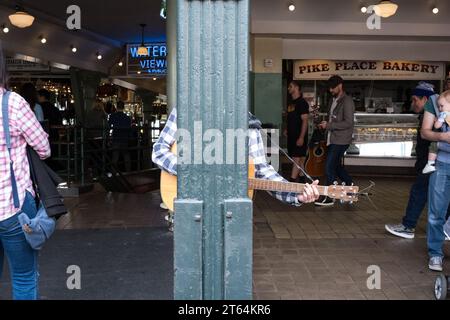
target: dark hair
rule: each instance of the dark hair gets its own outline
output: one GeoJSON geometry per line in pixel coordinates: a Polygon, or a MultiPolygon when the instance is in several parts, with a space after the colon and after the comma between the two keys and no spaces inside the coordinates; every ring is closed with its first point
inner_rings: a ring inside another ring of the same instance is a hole
{"type": "Polygon", "coordinates": [[[117,110],[124,110],[125,106],[123,101],[118,101],[117,104],[117,110]]]}
{"type": "Polygon", "coordinates": [[[35,86],[31,83],[25,83],[22,87],[20,91],[20,95],[27,101],[30,106],[33,111],[37,102],[37,92],[35,86]]]}
{"type": "Polygon", "coordinates": [[[44,89],[40,89],[38,92],[38,95],[45,98],[46,100],[50,100],[50,92],[48,90],[44,89]]]}
{"type": "Polygon", "coordinates": [[[296,80],[292,80],[290,83],[298,87],[301,92],[302,86],[300,82],[301,81],[296,80]]]}
{"type": "Polygon", "coordinates": [[[3,50],[2,42],[0,40],[0,87],[7,89],[7,73],[6,62],[3,50]]]}
{"type": "Polygon", "coordinates": [[[344,82],[344,81],[341,76],[336,75],[329,77],[327,84],[328,84],[328,88],[334,89],[335,88],[340,84],[343,84],[344,82]]]}

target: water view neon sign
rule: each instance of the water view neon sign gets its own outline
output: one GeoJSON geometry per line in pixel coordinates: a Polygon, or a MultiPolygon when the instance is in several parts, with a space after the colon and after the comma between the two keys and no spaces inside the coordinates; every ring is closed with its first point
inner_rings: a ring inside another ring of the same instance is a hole
{"type": "Polygon", "coordinates": [[[137,44],[127,45],[127,71],[128,75],[140,77],[159,76],[167,74],[167,47],[165,43],[153,43],[144,45],[147,47],[148,55],[138,55],[138,49],[140,45],[137,44]]]}

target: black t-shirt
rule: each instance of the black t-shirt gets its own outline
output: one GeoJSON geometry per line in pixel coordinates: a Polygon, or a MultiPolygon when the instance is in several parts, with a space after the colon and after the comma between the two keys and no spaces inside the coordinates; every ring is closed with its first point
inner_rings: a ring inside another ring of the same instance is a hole
{"type": "Polygon", "coordinates": [[[430,141],[426,140],[422,138],[420,133],[420,129],[422,126],[424,114],[423,116],[423,112],[419,117],[419,125],[417,138],[416,151],[416,161],[415,168],[417,172],[417,173],[421,174],[423,169],[425,166],[428,160],[428,154],[430,145],[430,141]]]}
{"type": "MultiPolygon", "coordinates": [[[[287,123],[288,139],[293,139],[297,140],[300,135],[302,127],[302,123],[301,116],[304,114],[309,114],[309,106],[306,100],[302,98],[297,98],[299,99],[294,100],[288,105],[287,114],[287,123]]],[[[307,133],[305,137],[307,137],[307,133]]]]}

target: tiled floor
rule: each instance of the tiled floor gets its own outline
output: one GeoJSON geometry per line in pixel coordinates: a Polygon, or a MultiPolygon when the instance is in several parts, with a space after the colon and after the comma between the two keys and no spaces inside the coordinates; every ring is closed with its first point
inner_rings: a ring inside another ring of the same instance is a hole
{"type": "MultiPolygon", "coordinates": [[[[284,205],[263,192],[257,193],[254,213],[254,299],[433,299],[433,285],[436,274],[428,271],[425,234],[426,214],[424,214],[418,227],[415,240],[407,240],[396,238],[387,234],[384,229],[384,223],[399,223],[406,206],[411,179],[386,178],[374,180],[377,184],[374,190],[373,200],[377,208],[373,207],[370,202],[364,199],[354,205],[340,204],[330,208],[318,208],[313,205],[307,205],[297,208],[284,205]],[[367,286],[368,266],[378,266],[381,270],[381,290],[369,290],[367,286]]],[[[59,229],[110,228],[129,228],[145,226],[165,226],[164,211],[159,208],[159,192],[142,195],[108,194],[98,190],[77,199],[68,199],[67,204],[71,212],[57,223],[59,229]]],[[[358,185],[363,186],[368,184],[367,179],[358,179],[358,185]]]]}
{"type": "MultiPolygon", "coordinates": [[[[320,208],[310,205],[299,208],[291,208],[279,203],[266,194],[259,192],[255,208],[254,231],[254,298],[260,299],[434,299],[433,287],[436,274],[428,271],[427,264],[425,229],[426,221],[426,212],[422,217],[416,233],[416,240],[400,239],[387,234],[384,229],[384,223],[399,223],[406,206],[411,179],[377,179],[373,199],[376,209],[365,199],[351,206],[338,204],[330,208],[320,208]],[[381,289],[369,290],[367,284],[369,266],[378,266],[381,271],[381,289]]],[[[368,184],[368,180],[360,179],[358,183],[363,186],[368,184]]],[[[448,266],[445,271],[450,271],[448,266]]]]}

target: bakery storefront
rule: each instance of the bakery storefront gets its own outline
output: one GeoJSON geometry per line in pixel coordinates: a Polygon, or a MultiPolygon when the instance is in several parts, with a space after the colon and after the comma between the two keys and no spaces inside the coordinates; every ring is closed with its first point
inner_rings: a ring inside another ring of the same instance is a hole
{"type": "Polygon", "coordinates": [[[340,75],[345,81],[345,90],[353,99],[355,103],[355,122],[354,143],[349,149],[345,158],[346,165],[350,167],[353,172],[368,173],[374,172],[374,168],[384,167],[383,172],[389,174],[404,174],[413,173],[415,158],[415,145],[418,125],[418,116],[411,111],[411,93],[419,81],[426,81],[434,85],[437,92],[442,91],[446,73],[447,64],[443,62],[425,62],[392,60],[378,61],[296,60],[291,62],[293,78],[302,82],[305,97],[311,105],[318,105],[323,116],[326,115],[328,104],[331,97],[326,86],[326,80],[332,75],[340,75]]]}

